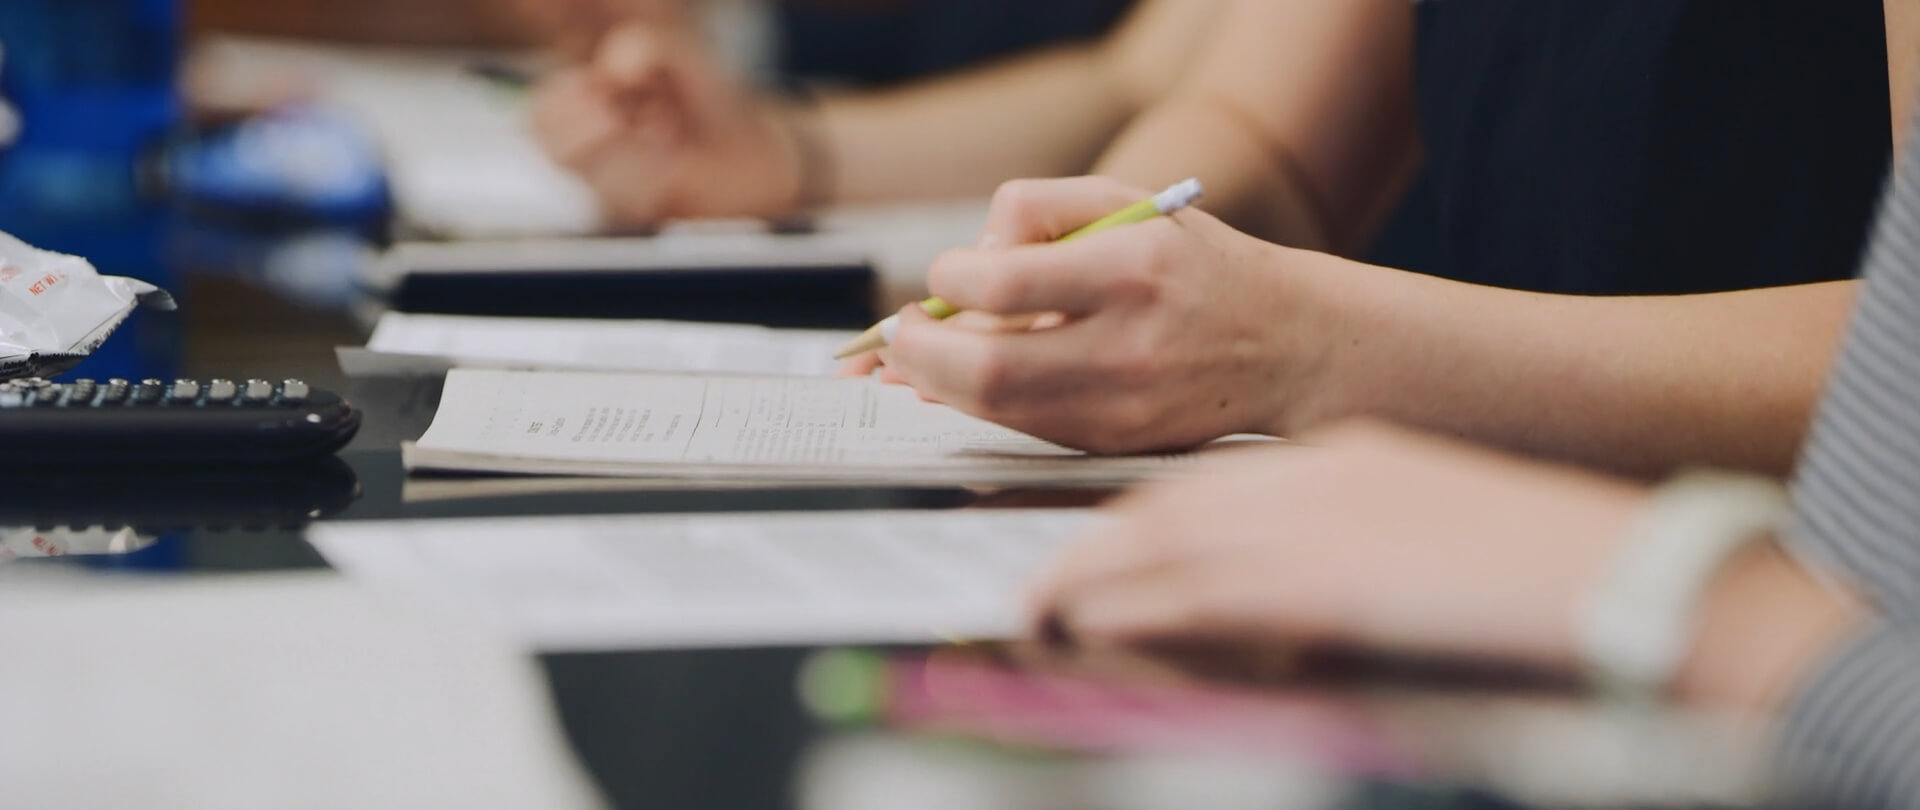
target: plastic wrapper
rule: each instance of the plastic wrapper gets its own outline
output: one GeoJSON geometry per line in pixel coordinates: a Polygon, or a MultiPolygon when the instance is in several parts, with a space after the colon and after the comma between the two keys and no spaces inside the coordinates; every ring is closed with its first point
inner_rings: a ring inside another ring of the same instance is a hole
{"type": "Polygon", "coordinates": [[[131,554],[158,543],[158,535],[142,533],[130,527],[93,526],[41,528],[25,527],[0,527],[0,566],[18,559],[46,558],[70,556],[97,556],[131,554]]]}
{"type": "Polygon", "coordinates": [[[152,285],[135,279],[101,275],[83,258],[37,249],[5,233],[0,233],[0,380],[57,374],[79,363],[106,340],[138,305],[170,310],[175,306],[170,294],[152,285]]]}

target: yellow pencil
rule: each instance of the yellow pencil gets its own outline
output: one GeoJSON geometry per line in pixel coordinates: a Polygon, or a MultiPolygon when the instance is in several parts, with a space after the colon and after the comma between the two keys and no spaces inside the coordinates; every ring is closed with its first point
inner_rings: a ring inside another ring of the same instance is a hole
{"type": "MultiPolygon", "coordinates": [[[[1061,237],[1055,241],[1064,242],[1120,226],[1142,222],[1174,213],[1193,204],[1204,193],[1198,179],[1190,178],[1174,185],[1155,195],[1093,222],[1061,237]]],[[[834,357],[841,359],[877,350],[890,344],[898,332],[898,315],[893,315],[880,322],[840,349],[834,357]]],[[[934,319],[943,319],[958,313],[957,309],[937,296],[920,302],[921,309],[934,319]]]]}

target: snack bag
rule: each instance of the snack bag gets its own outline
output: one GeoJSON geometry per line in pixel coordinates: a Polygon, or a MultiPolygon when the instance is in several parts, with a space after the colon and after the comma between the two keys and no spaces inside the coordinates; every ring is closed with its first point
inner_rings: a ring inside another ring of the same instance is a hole
{"type": "Polygon", "coordinates": [[[135,279],[100,275],[86,259],[37,249],[5,233],[0,233],[0,380],[22,377],[49,376],[71,368],[92,353],[128,316],[137,305],[173,310],[172,296],[152,285],[135,279]]]}

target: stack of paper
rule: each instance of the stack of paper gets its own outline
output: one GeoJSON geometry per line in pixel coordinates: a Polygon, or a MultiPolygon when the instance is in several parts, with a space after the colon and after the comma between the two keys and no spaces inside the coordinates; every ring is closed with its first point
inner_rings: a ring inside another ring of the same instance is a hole
{"type": "MultiPolygon", "coordinates": [[[[439,412],[424,437],[404,449],[407,469],[534,474],[648,476],[687,479],[741,478],[833,482],[886,480],[899,485],[957,485],[1122,484],[1170,472],[1192,461],[1197,453],[1097,458],[919,399],[911,389],[866,379],[533,372],[457,369],[449,372],[439,412]]],[[[1214,446],[1264,442],[1229,439],[1214,446]]]]}
{"type": "Polygon", "coordinates": [[[307,537],[335,567],[356,580],[421,596],[502,629],[512,637],[543,651],[855,643],[922,643],[964,638],[1007,638],[1020,634],[1020,592],[1067,540],[1094,524],[1094,513],[1074,510],[1007,510],[1003,511],[835,512],[749,515],[626,516],[323,524],[310,529],[307,537]]]}
{"type": "Polygon", "coordinates": [[[837,364],[831,356],[856,333],[835,331],[771,329],[759,326],[668,321],[550,319],[430,315],[390,312],[383,314],[365,348],[342,347],[336,350],[342,370],[352,377],[440,372],[457,367],[544,369],[687,371],[731,374],[830,376],[837,364]]]}

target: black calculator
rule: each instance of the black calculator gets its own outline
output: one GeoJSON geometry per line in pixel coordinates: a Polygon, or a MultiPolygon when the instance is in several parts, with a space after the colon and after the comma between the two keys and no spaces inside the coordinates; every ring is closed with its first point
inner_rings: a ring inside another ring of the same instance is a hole
{"type": "Polygon", "coordinates": [[[296,380],[156,380],[80,380],[57,382],[37,378],[0,382],[0,456],[13,465],[92,465],[115,464],[164,465],[280,464],[330,455],[346,445],[360,427],[361,415],[343,397],[296,380]]]}

